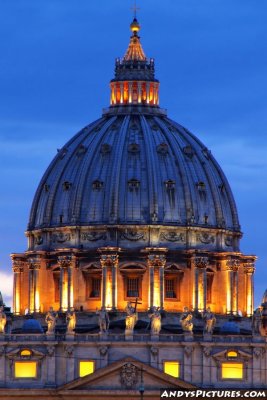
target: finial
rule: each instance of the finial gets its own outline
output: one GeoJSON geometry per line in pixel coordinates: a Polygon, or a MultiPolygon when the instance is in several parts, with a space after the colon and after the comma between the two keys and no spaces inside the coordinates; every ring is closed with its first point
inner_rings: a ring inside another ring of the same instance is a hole
{"type": "Polygon", "coordinates": [[[130,28],[131,30],[134,34],[135,35],[139,32],[141,28],[139,23],[135,17],[132,23],[131,22],[130,28]]]}
{"type": "Polygon", "coordinates": [[[136,36],[137,32],[139,32],[140,28],[141,28],[139,23],[137,19],[137,11],[141,9],[139,8],[138,8],[136,4],[136,0],[135,0],[134,5],[135,6],[131,9],[134,11],[134,17],[133,21],[130,26],[131,31],[132,31],[136,36]]]}
{"type": "Polygon", "coordinates": [[[137,19],[137,11],[138,11],[141,9],[137,7],[136,0],[134,2],[134,6],[130,9],[133,10],[134,14],[134,19],[137,19]]]}

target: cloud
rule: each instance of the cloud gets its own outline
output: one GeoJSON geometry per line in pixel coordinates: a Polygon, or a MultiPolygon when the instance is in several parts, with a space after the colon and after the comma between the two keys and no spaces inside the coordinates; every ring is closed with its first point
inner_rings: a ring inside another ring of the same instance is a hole
{"type": "Polygon", "coordinates": [[[13,276],[14,275],[3,272],[0,272],[0,290],[2,294],[4,302],[6,305],[10,305],[13,293],[13,276]]]}

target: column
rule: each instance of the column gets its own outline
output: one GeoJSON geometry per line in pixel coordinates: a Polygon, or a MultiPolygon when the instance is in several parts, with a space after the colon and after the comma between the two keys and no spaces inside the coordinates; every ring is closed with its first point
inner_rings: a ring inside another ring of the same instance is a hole
{"type": "Polygon", "coordinates": [[[195,257],[194,261],[195,267],[195,309],[199,311],[204,311],[206,308],[207,298],[207,277],[206,270],[209,261],[207,257],[195,257]]]}
{"type": "Polygon", "coordinates": [[[233,314],[237,314],[238,310],[238,278],[239,260],[231,259],[229,260],[228,260],[226,264],[228,273],[228,277],[227,298],[227,313],[233,314]]]}
{"type": "Polygon", "coordinates": [[[154,303],[154,265],[151,263],[149,263],[149,280],[150,296],[150,307],[153,307],[154,303]]]}
{"type": "Polygon", "coordinates": [[[104,265],[102,265],[102,289],[101,302],[101,306],[105,308],[106,306],[106,297],[107,279],[107,267],[104,265]]]}
{"type": "Polygon", "coordinates": [[[29,298],[28,305],[29,313],[40,312],[40,298],[39,277],[39,272],[41,264],[40,263],[40,257],[36,256],[28,259],[29,277],[29,290],[28,294],[29,298]]]}
{"type": "Polygon", "coordinates": [[[111,308],[112,310],[116,310],[117,306],[117,273],[119,258],[117,253],[121,250],[118,248],[101,248],[97,251],[101,253],[100,257],[100,261],[102,269],[102,275],[101,306],[106,308],[107,307],[111,308]]]}
{"type": "Polygon", "coordinates": [[[73,261],[74,259],[72,255],[62,255],[64,256],[59,256],[57,261],[60,268],[60,311],[66,311],[73,307],[73,261]]]}
{"type": "Polygon", "coordinates": [[[132,101],[132,87],[133,83],[131,82],[129,82],[129,102],[131,105],[132,101]]]}
{"type": "Polygon", "coordinates": [[[123,104],[124,100],[123,98],[124,96],[123,83],[120,83],[120,103],[123,104]]]}
{"type": "Polygon", "coordinates": [[[146,100],[147,104],[149,104],[150,90],[150,84],[148,83],[146,83],[146,100]]]}
{"type": "Polygon", "coordinates": [[[153,87],[153,103],[155,106],[156,102],[156,85],[154,82],[153,87]]]}
{"type": "Polygon", "coordinates": [[[13,307],[14,313],[15,315],[19,315],[21,310],[21,277],[23,270],[23,265],[22,261],[18,260],[13,260],[13,272],[14,276],[13,291],[13,307]]]}
{"type": "Polygon", "coordinates": [[[114,311],[117,307],[117,271],[118,263],[114,263],[112,267],[112,308],[114,311]]]}
{"type": "Polygon", "coordinates": [[[118,84],[114,83],[114,96],[115,100],[114,104],[117,104],[117,85],[118,84]]]}
{"type": "Polygon", "coordinates": [[[199,271],[196,267],[195,269],[195,288],[194,286],[195,293],[195,297],[194,295],[195,301],[195,310],[198,310],[199,306],[198,292],[199,280],[199,271]]]}
{"type": "Polygon", "coordinates": [[[164,309],[164,270],[165,264],[159,267],[159,271],[160,285],[160,309],[164,309]]]}
{"type": "Polygon", "coordinates": [[[71,265],[69,265],[68,270],[68,310],[74,309],[73,308],[73,266],[71,265]]]}
{"type": "Polygon", "coordinates": [[[165,253],[168,251],[165,248],[160,250],[152,248],[148,248],[147,251],[149,252],[148,259],[149,276],[150,300],[149,304],[151,308],[152,306],[160,307],[162,310],[164,307],[164,270],[166,263],[166,257],[165,253]],[[155,285],[155,274],[158,279],[157,281],[158,285],[155,285]]]}
{"type": "Polygon", "coordinates": [[[60,311],[62,311],[63,305],[63,289],[64,273],[64,268],[60,268],[60,273],[59,288],[60,304],[60,311]]]}
{"type": "Polygon", "coordinates": [[[112,84],[110,84],[110,90],[111,88],[110,97],[110,104],[113,105],[114,103],[114,85],[112,84]]]}
{"type": "Polygon", "coordinates": [[[39,278],[40,264],[38,265],[36,265],[33,272],[34,276],[33,275],[34,287],[34,312],[40,312],[40,295],[39,278]]]}
{"type": "Polygon", "coordinates": [[[140,105],[141,101],[141,96],[142,92],[141,87],[141,82],[138,82],[138,102],[140,105]]]}
{"type": "Polygon", "coordinates": [[[255,268],[253,263],[245,265],[244,271],[246,275],[246,290],[245,294],[246,298],[246,310],[247,316],[252,316],[253,314],[254,306],[253,302],[254,296],[254,284],[253,286],[255,268]]]}

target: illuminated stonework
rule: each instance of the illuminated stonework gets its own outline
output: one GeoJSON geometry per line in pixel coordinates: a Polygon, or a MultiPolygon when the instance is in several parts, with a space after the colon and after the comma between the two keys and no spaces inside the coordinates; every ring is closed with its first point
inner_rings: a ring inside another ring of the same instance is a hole
{"type": "Polygon", "coordinates": [[[154,76],[154,59],[147,59],[143,50],[138,33],[140,26],[135,18],[131,25],[131,29],[133,33],[131,37],[129,46],[123,59],[117,59],[115,66],[115,78],[110,82],[111,93],[110,106],[126,105],[148,105],[153,107],[159,105],[159,83],[154,76]]]}
{"type": "Polygon", "coordinates": [[[266,367],[267,293],[261,306],[254,315],[254,276],[256,256],[243,254],[240,250],[241,231],[235,202],[228,181],[210,151],[187,129],[168,118],[167,112],[159,107],[159,83],[155,76],[154,59],[148,59],[142,48],[139,35],[140,25],[135,17],[131,25],[132,36],[124,58],[115,60],[115,78],[110,81],[111,94],[110,107],[104,110],[102,117],[84,128],[61,148],[40,182],[33,201],[27,230],[28,248],[26,252],[12,254],[14,278],[14,315],[5,315],[3,302],[0,297],[2,328],[0,339],[0,399],[4,399],[9,388],[25,388],[25,396],[31,398],[70,398],[83,396],[89,399],[125,398],[139,398],[144,392],[150,398],[158,397],[160,388],[167,387],[178,389],[245,387],[267,387],[266,374],[258,373],[266,367]]]}

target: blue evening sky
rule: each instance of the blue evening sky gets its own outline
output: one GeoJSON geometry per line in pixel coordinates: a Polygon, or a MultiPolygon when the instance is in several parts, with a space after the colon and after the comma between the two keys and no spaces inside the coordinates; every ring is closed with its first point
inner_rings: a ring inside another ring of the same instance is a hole
{"type": "MultiPolygon", "coordinates": [[[[123,56],[129,42],[132,0],[0,0],[0,168],[1,174],[0,197],[0,290],[4,293],[6,301],[10,304],[11,284],[11,270],[10,253],[25,251],[27,244],[24,235],[32,199],[40,178],[58,149],[82,127],[100,116],[102,107],[109,106],[109,81],[113,76],[115,57],[123,56]]],[[[267,0],[139,0],[142,43],[147,56],[156,58],[156,74],[161,83],[160,100],[162,108],[167,108],[170,117],[185,126],[199,137],[212,151],[228,177],[237,202],[243,234],[241,249],[245,254],[255,254],[259,256],[255,278],[256,306],[260,301],[262,294],[267,287],[267,248],[265,235],[267,222],[266,212],[267,198],[267,111],[267,0]]]]}

